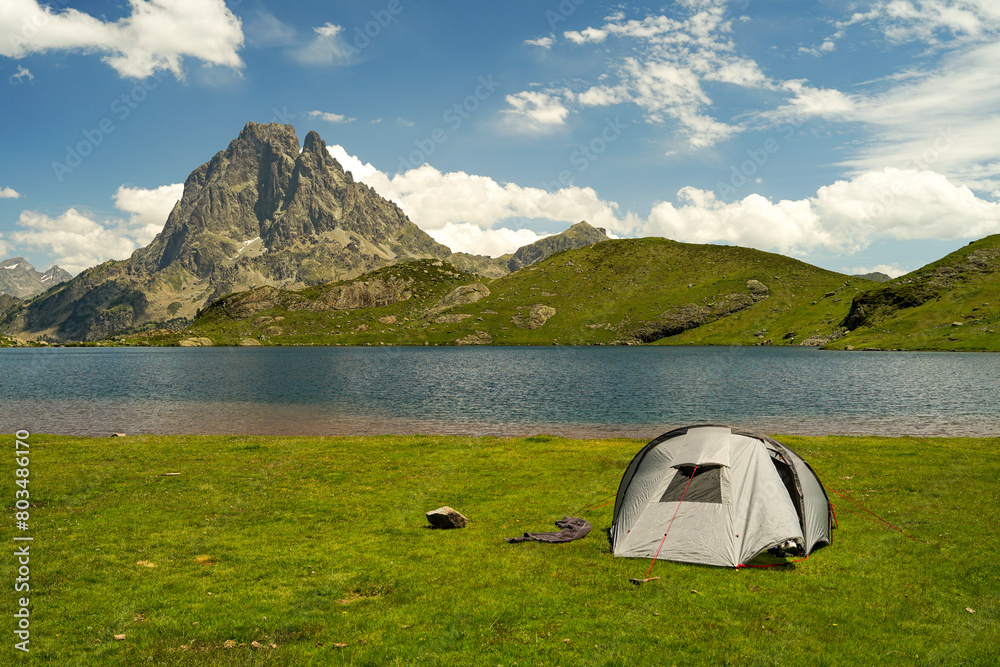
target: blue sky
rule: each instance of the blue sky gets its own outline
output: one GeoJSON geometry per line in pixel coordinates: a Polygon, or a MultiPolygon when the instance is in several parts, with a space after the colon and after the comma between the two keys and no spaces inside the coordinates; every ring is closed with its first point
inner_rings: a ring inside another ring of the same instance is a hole
{"type": "Polygon", "coordinates": [[[138,0],[126,2],[6,0],[0,8],[0,256],[24,256],[41,270],[56,262],[74,273],[108,259],[126,257],[158,233],[190,172],[228,144],[247,121],[293,123],[300,137],[316,129],[346,168],[402,207],[417,224],[454,249],[498,255],[584,219],[620,237],[656,235],[683,241],[739,244],[779,252],[837,271],[882,270],[896,276],[940,257],[974,239],[1000,231],[1000,80],[1000,5],[992,0],[876,0],[848,3],[819,0],[682,0],[669,3],[619,3],[590,0],[511,1],[505,3],[411,0],[273,2],[269,0],[138,0]]]}

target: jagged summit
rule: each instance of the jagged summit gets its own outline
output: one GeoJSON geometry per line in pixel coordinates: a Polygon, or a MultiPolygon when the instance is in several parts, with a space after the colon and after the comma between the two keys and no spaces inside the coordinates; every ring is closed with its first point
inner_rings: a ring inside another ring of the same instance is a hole
{"type": "Polygon", "coordinates": [[[0,294],[5,294],[22,299],[29,298],[41,293],[56,285],[72,278],[70,274],[56,264],[44,272],[40,272],[23,257],[17,256],[0,262],[0,294]]]}

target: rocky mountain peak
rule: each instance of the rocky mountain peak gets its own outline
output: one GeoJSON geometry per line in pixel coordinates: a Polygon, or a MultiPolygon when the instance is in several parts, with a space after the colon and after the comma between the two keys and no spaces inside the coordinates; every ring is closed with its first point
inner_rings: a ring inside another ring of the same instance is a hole
{"type": "Polygon", "coordinates": [[[534,243],[521,247],[512,255],[507,263],[508,270],[512,272],[538,262],[557,252],[582,247],[610,239],[603,228],[595,228],[584,220],[573,225],[562,233],[540,239],[534,243]]]}
{"type": "Polygon", "coordinates": [[[6,294],[19,298],[30,298],[58,284],[69,280],[72,276],[56,264],[44,272],[37,271],[34,266],[23,257],[18,256],[0,262],[0,294],[6,294]]]}
{"type": "Polygon", "coordinates": [[[309,132],[301,149],[292,125],[250,123],[221,151],[192,171],[185,181],[183,194],[154,241],[124,262],[111,262],[84,272],[56,296],[28,307],[12,318],[10,328],[61,338],[91,340],[105,337],[144,323],[193,318],[198,309],[229,293],[262,286],[303,287],[356,276],[389,264],[411,259],[447,257],[451,251],[421,230],[395,205],[353,179],[329,153],[323,140],[316,132],[309,132]]]}
{"type": "Polygon", "coordinates": [[[274,123],[262,124],[254,122],[248,122],[238,136],[229,144],[229,150],[239,149],[244,147],[259,152],[262,147],[268,147],[272,150],[276,148],[289,155],[297,155],[299,146],[295,130],[292,125],[274,123]]]}

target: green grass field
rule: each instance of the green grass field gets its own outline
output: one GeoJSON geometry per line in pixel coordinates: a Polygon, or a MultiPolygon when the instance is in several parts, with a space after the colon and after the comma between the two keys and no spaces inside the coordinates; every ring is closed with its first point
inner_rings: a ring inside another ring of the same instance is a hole
{"type": "Polygon", "coordinates": [[[661,578],[637,588],[628,579],[644,575],[649,561],[613,558],[604,531],[611,524],[612,505],[581,511],[612,499],[625,466],[644,443],[632,440],[570,440],[545,436],[514,439],[417,436],[356,438],[211,437],[136,437],[96,439],[34,435],[30,436],[30,532],[14,531],[14,436],[6,436],[2,489],[7,510],[2,609],[6,627],[0,665],[93,665],[994,665],[1000,662],[1000,575],[997,568],[1000,534],[999,439],[938,439],[777,436],[807,459],[831,488],[842,491],[919,540],[892,531],[830,490],[840,520],[832,545],[790,568],[736,570],[657,562],[652,574],[661,578]],[[576,511],[595,525],[588,538],[568,544],[506,544],[503,537],[554,528],[553,521],[576,511]],[[14,535],[31,535],[30,594],[15,593],[14,535]],[[429,530],[424,512],[448,504],[471,518],[464,530],[429,530]],[[30,654],[14,650],[14,615],[19,595],[30,595],[30,654]]]}

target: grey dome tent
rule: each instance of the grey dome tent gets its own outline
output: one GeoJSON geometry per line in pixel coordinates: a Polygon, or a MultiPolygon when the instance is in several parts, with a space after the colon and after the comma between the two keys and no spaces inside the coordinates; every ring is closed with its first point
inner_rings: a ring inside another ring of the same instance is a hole
{"type": "Polygon", "coordinates": [[[791,547],[802,556],[830,543],[833,518],[830,502],[820,481],[808,464],[793,451],[770,437],[719,426],[691,426],[670,431],[649,442],[633,459],[624,474],[617,495],[610,536],[614,555],[720,566],[740,567],[771,548],[791,547]]]}

